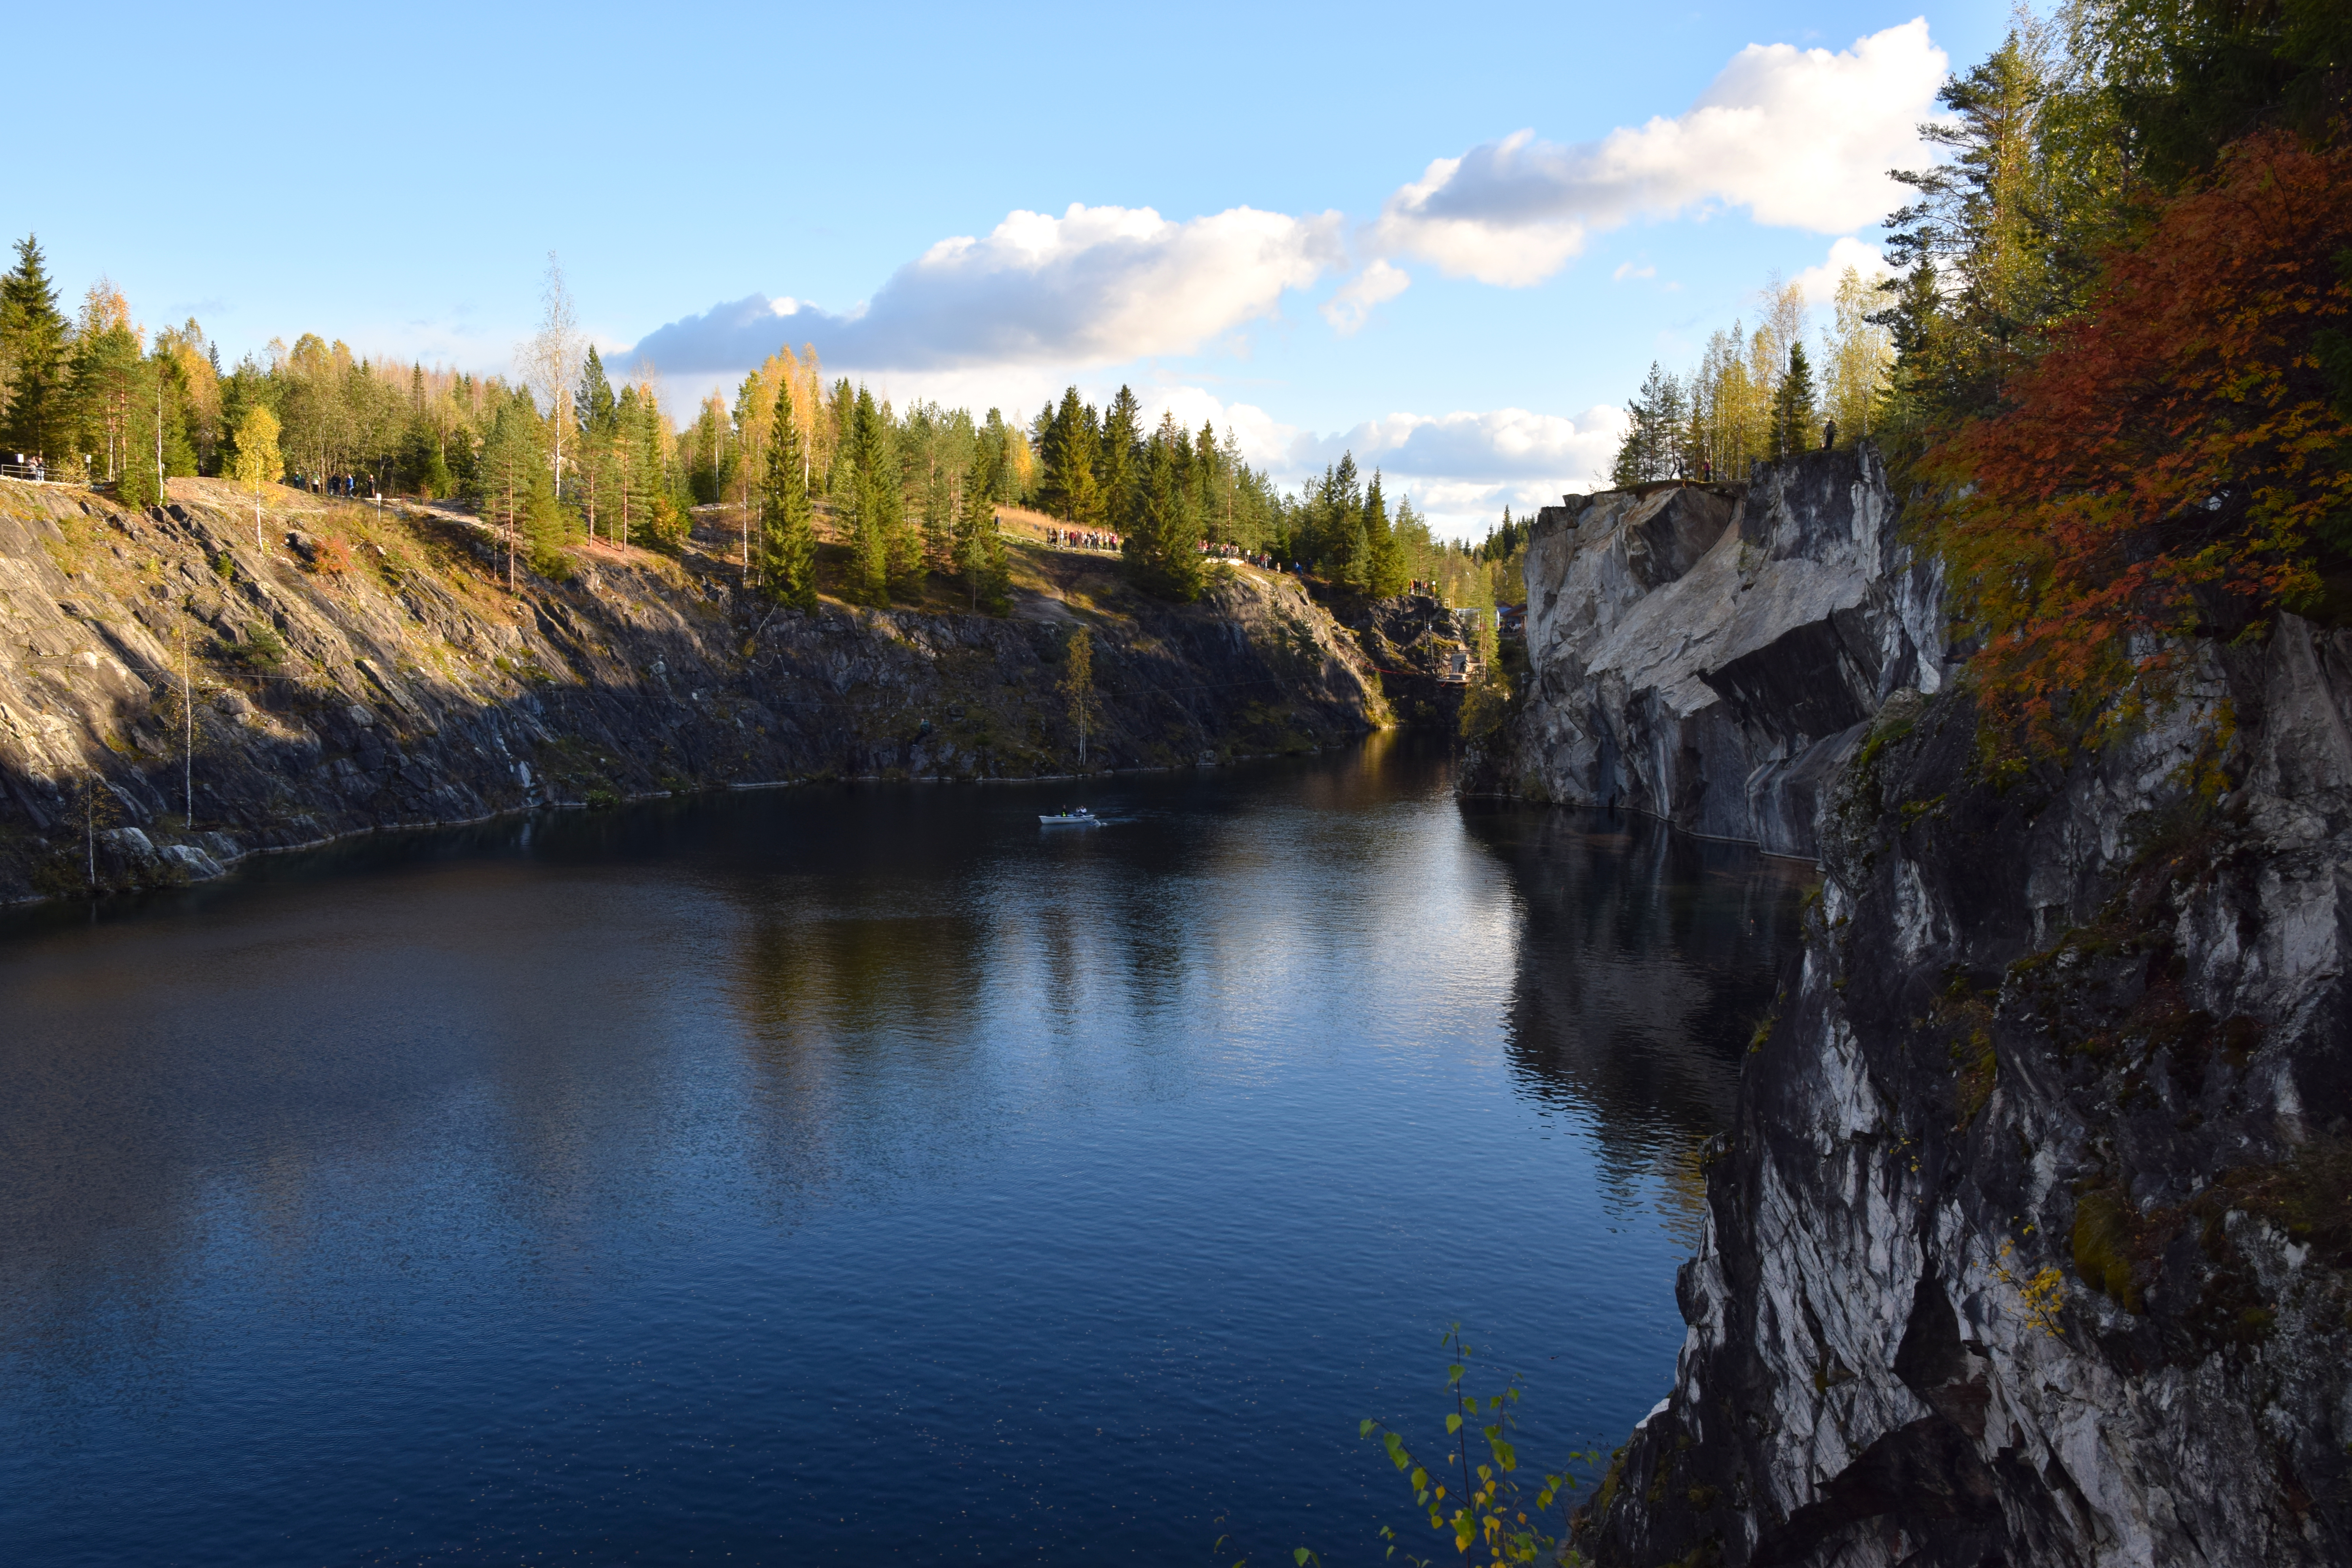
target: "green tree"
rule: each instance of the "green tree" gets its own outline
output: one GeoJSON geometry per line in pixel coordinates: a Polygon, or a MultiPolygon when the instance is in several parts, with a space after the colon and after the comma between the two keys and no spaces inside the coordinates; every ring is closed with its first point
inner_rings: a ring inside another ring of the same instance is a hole
{"type": "Polygon", "coordinates": [[[955,543],[955,564],[964,578],[975,613],[982,608],[1000,616],[1009,611],[1009,564],[1005,544],[997,521],[990,460],[985,447],[976,451],[964,479],[955,543]]]}
{"type": "Polygon", "coordinates": [[[846,470],[845,489],[850,510],[851,559],[847,596],[872,606],[886,604],[889,594],[889,521],[883,485],[884,433],[879,412],[868,390],[861,386],[855,394],[849,434],[835,468],[846,470]]]}
{"type": "Polygon", "coordinates": [[[20,451],[37,459],[61,460],[67,457],[68,385],[66,368],[68,323],[57,306],[57,296],[36,236],[29,234],[16,244],[17,265],[0,279],[0,397],[5,400],[5,438],[11,452],[20,451]]]}
{"type": "Polygon", "coordinates": [[[1067,388],[1058,407],[1053,411],[1044,434],[1044,472],[1039,500],[1047,512],[1079,527],[1097,527],[1103,521],[1099,489],[1095,474],[1097,437],[1094,409],[1083,404],[1074,384],[1067,388]]]}
{"type": "Polygon", "coordinates": [[[1787,367],[1775,392],[1773,405],[1773,455],[1783,458],[1803,453],[1816,444],[1815,433],[1818,429],[1815,393],[1811,370],[1801,342],[1790,345],[1787,367]]]}
{"type": "Polygon", "coordinates": [[[614,500],[619,511],[620,543],[628,544],[635,531],[642,531],[652,543],[675,547],[667,535],[666,503],[669,493],[665,475],[661,414],[654,397],[635,385],[622,390],[616,404],[614,451],[615,468],[614,500]]]}
{"type": "Polygon", "coordinates": [[[571,402],[575,426],[573,498],[583,518],[590,540],[596,539],[600,515],[608,516],[616,507],[620,468],[618,403],[593,344],[586,348],[578,392],[571,402]]]}
{"type": "Polygon", "coordinates": [[[1139,401],[1129,386],[1122,384],[1106,410],[1095,465],[1101,517],[1118,526],[1130,514],[1142,457],[1141,412],[1139,401]]]}
{"type": "Polygon", "coordinates": [[[1366,493],[1362,514],[1368,552],[1367,592],[1375,598],[1390,598],[1404,592],[1412,577],[1401,543],[1389,520],[1380,472],[1377,468],[1366,493]]]}
{"type": "MultiPolygon", "coordinates": [[[[1444,1417],[1444,1438],[1418,1457],[1400,1434],[1381,1419],[1366,1418],[1360,1425],[1360,1438],[1370,1439],[1377,1432],[1389,1459],[1412,1489],[1415,1509],[1467,1568],[1541,1562],[1579,1563],[1585,1561],[1569,1546],[1569,1492],[1580,1484],[1573,1473],[1546,1474],[1530,1499],[1517,1478],[1515,1414],[1521,1395],[1517,1376],[1507,1379],[1500,1392],[1481,1398],[1465,1386],[1475,1358],[1455,1325],[1440,1342],[1448,1357],[1446,1393],[1453,1405],[1444,1417]],[[1546,1517],[1558,1508],[1558,1525],[1546,1517]]],[[[1570,1452],[1567,1458],[1589,1468],[1601,1462],[1598,1451],[1570,1452]]],[[[1405,1542],[1392,1529],[1381,1528],[1391,1554],[1405,1542]]],[[[1294,1554],[1302,1565],[1315,1555],[1303,1548],[1294,1554]]],[[[1407,1549],[1407,1561],[1423,1563],[1407,1549]]]]}
{"type": "Polygon", "coordinates": [[[1857,269],[1849,266],[1842,274],[1834,295],[1834,328],[1822,332],[1824,356],[1823,399],[1828,415],[1836,423],[1839,445],[1849,447],[1871,435],[1877,426],[1879,405],[1885,393],[1895,355],[1892,335],[1883,322],[1873,319],[1884,298],[1884,279],[1864,279],[1857,269]]]}
{"type": "Polygon", "coordinates": [[[529,394],[516,389],[498,398],[477,464],[476,492],[483,517],[502,530],[507,557],[507,585],[511,593],[516,584],[518,555],[537,542],[530,535],[533,524],[541,522],[533,512],[533,502],[547,473],[538,414],[529,394]]]}
{"type": "Polygon", "coordinates": [[[2051,270],[2051,216],[2038,132],[2053,87],[2047,47],[2038,25],[2026,16],[1986,61],[1947,80],[1938,96],[1948,115],[1920,126],[1922,139],[1948,152],[1948,160],[1924,170],[1894,172],[1918,197],[1887,218],[1889,259],[1899,268],[1934,261],[1951,294],[1935,306],[1950,316],[1954,329],[1942,342],[1934,382],[1914,380],[1904,390],[1930,400],[1923,415],[1931,421],[1990,407],[1997,401],[2000,381],[2032,357],[2059,280],[2051,270]]]}
{"type": "Polygon", "coordinates": [[[1197,549],[1198,523],[1178,449],[1186,438],[1168,416],[1146,448],[1134,513],[1123,528],[1122,550],[1130,578],[1148,593],[1180,603],[1198,599],[1202,586],[1202,562],[1197,549]]]}
{"type": "Polygon", "coordinates": [[[1612,467],[1612,482],[1622,489],[1685,475],[1691,465],[1689,406],[1682,382],[1654,361],[1643,384],[1628,407],[1629,426],[1612,467]]]}
{"type": "Polygon", "coordinates": [[[1361,590],[1366,584],[1368,542],[1362,514],[1363,500],[1358,469],[1349,452],[1345,452],[1337,466],[1328,468],[1322,486],[1318,546],[1321,570],[1331,580],[1361,590]]]}
{"type": "Polygon", "coordinates": [[[279,423],[274,413],[265,405],[257,402],[245,409],[235,428],[235,476],[239,484],[249,488],[254,495],[257,550],[264,549],[261,500],[262,486],[281,477],[285,465],[278,445],[279,423]]]}
{"type": "Polygon", "coordinates": [[[776,399],[761,499],[761,581],[767,594],[778,602],[803,611],[813,611],[817,604],[814,508],[806,488],[809,465],[803,441],[794,417],[791,376],[783,377],[776,399]]]}

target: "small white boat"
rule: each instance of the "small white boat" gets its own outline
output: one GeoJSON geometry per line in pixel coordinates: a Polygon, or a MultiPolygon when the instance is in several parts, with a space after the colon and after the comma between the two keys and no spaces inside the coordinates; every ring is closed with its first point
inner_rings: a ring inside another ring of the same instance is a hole
{"type": "Polygon", "coordinates": [[[1088,808],[1079,807],[1075,810],[1056,815],[1039,815],[1040,825],[1055,826],[1101,826],[1101,819],[1092,814],[1088,808]]]}

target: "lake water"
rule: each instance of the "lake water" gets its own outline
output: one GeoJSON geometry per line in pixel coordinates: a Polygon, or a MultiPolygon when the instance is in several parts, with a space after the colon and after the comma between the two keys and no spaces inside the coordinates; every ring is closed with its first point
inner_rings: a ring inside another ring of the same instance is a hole
{"type": "Polygon", "coordinates": [[[1792,942],[1801,868],[1625,818],[1453,799],[1445,758],[1386,736],[1349,755],[1075,785],[807,787],[398,837],[257,864],[223,883],[100,910],[41,910],[0,922],[0,1554],[15,1564],[515,1563],[562,1561],[1283,1563],[1303,1543],[1337,1563],[1379,1558],[1378,1524],[1411,1525],[1410,1497],[1356,1423],[1371,1415],[1434,1438],[1449,1323],[1524,1385],[1524,1462],[1616,1442],[1666,1389],[1679,1337],[1672,1276],[1696,1234],[1696,1142],[1727,1117],[1743,1046],[1792,942]],[[1036,814],[1084,802],[1111,821],[1097,829],[1041,829],[1036,814]]]}

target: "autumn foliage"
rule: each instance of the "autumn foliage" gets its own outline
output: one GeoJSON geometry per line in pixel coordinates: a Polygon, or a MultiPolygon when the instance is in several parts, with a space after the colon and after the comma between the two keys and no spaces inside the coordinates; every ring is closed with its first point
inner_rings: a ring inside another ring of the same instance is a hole
{"type": "Polygon", "coordinates": [[[2266,133],[2231,150],[2208,179],[2165,202],[2137,243],[2112,255],[2088,310],[2053,331],[2050,351],[2011,382],[2000,411],[1969,422],[1928,454],[1926,469],[1955,496],[1939,519],[1946,555],[1967,616],[1984,639],[1974,667],[1993,731],[2050,749],[2097,740],[2174,690],[2188,635],[2261,636],[2277,609],[2308,606],[2320,597],[2320,556],[2352,541],[2352,415],[2343,332],[2352,319],[2352,154],[2266,133]]]}

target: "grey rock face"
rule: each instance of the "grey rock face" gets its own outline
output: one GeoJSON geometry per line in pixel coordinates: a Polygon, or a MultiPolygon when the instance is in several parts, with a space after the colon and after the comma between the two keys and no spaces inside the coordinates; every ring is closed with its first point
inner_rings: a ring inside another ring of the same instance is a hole
{"type": "Polygon", "coordinates": [[[1823,780],[1857,744],[1861,726],[1897,689],[1939,690],[1946,654],[1938,574],[1900,542],[1883,462],[1867,444],[1856,451],[1816,453],[1762,469],[1752,487],[1659,486],[1583,498],[1541,511],[1527,552],[1528,689],[1507,731],[1475,761],[1472,788],[1643,811],[1706,836],[1755,842],[1774,853],[1811,856],[1816,800],[1823,780]]]}
{"type": "Polygon", "coordinates": [[[1974,718],[1963,695],[1890,705],[1853,758],[1827,773],[1819,838],[1824,881],[1770,1031],[1748,1058],[1734,1129],[1710,1147],[1704,1244],[1677,1283],[1688,1331],[1669,1401],[1620,1451],[1580,1539],[1601,1563],[1869,1564],[2340,1564],[2352,1553],[2352,637],[2284,616],[2263,648],[2207,649],[2188,700],[2108,754],[1993,786],[1974,771],[1974,718]]]}
{"type": "Polygon", "coordinates": [[[566,584],[530,578],[510,596],[466,523],[342,521],[359,537],[349,570],[331,570],[331,552],[254,549],[250,510],[197,501],[140,515],[68,491],[0,485],[0,900],[209,877],[244,855],[386,826],[473,820],[496,812],[677,791],[834,777],[1003,778],[1067,773],[1076,767],[1077,733],[1060,684],[1071,627],[1091,628],[1097,701],[1087,746],[1090,767],[1186,766],[1339,742],[1387,720],[1378,679],[1354,638],[1295,583],[1249,572],[1219,573],[1199,603],[1172,606],[1135,601],[1106,569],[1088,583],[1116,606],[1036,621],[896,609],[782,610],[744,593],[708,557],[599,552],[594,570],[566,584]]]}

